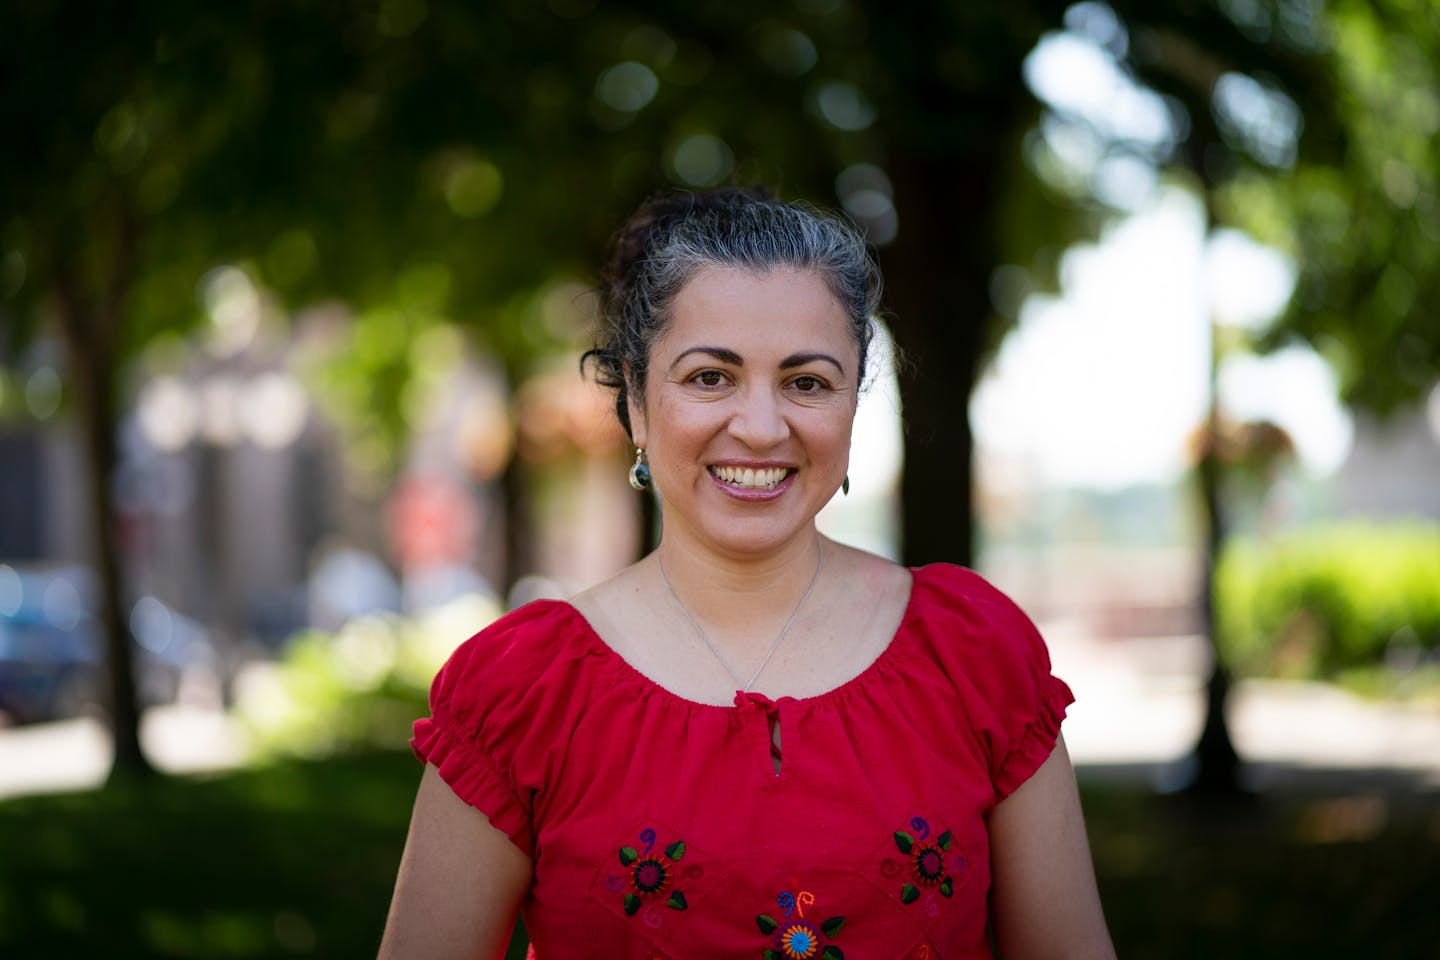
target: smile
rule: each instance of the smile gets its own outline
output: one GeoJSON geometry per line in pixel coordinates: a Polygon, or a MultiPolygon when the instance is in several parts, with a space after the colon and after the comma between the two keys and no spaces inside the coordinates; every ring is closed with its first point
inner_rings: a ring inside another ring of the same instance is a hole
{"type": "Polygon", "coordinates": [[[758,490],[773,490],[792,470],[783,467],[754,469],[746,467],[730,466],[713,466],[708,469],[712,475],[725,484],[741,489],[758,490]]]}

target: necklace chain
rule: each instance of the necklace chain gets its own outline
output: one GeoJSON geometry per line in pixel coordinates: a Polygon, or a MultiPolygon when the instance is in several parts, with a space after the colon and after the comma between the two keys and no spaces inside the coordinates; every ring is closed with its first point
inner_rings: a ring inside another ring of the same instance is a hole
{"type": "Polygon", "coordinates": [[[743,683],[678,596],[670,582],[664,568],[663,561],[657,552],[656,557],[661,579],[670,595],[704,644],[716,660],[737,685],[741,693],[748,692],[772,658],[817,584],[824,566],[823,538],[817,537],[818,560],[816,570],[808,587],[771,645],[765,656],[747,681],[743,683]]]}

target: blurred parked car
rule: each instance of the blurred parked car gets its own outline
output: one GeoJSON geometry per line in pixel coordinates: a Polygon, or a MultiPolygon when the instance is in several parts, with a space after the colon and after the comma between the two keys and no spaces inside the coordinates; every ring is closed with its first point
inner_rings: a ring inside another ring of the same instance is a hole
{"type": "MultiPolygon", "coordinates": [[[[0,563],[0,713],[15,723],[39,722],[77,716],[98,710],[104,701],[103,637],[94,615],[92,577],[83,569],[22,570],[0,563]]],[[[138,697],[144,706],[175,701],[184,671],[211,663],[214,654],[206,630],[194,620],[174,611],[154,597],[144,597],[131,608],[128,619],[134,645],[138,697]]]]}

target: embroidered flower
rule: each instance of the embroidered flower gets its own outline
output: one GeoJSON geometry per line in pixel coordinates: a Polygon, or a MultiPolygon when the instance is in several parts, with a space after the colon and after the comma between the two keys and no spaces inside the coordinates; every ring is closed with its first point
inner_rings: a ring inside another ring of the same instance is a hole
{"type": "Polygon", "coordinates": [[[625,914],[632,917],[646,902],[663,899],[666,906],[678,910],[686,910],[688,905],[684,892],[674,887],[679,872],[676,865],[685,855],[685,843],[681,840],[675,841],[658,853],[653,852],[655,832],[647,828],[641,835],[641,840],[647,844],[644,854],[631,845],[619,848],[619,861],[625,872],[616,883],[606,886],[621,893],[625,914]]]}
{"type": "Polygon", "coordinates": [[[944,880],[944,859],[943,850],[938,843],[926,842],[917,845],[911,857],[912,876],[921,886],[932,887],[939,885],[944,880]]]}
{"type": "Polygon", "coordinates": [[[778,920],[768,914],[760,914],[755,918],[760,932],[771,937],[773,946],[762,950],[762,960],[843,960],[843,953],[839,947],[829,941],[839,932],[846,919],[842,916],[831,917],[817,926],[804,918],[795,907],[795,898],[788,894],[783,894],[777,899],[781,906],[786,908],[785,916],[778,920]],[[792,910],[796,913],[792,920],[792,910]]]}
{"type": "Polygon", "coordinates": [[[943,896],[948,898],[953,894],[954,884],[947,867],[946,859],[952,845],[952,834],[947,830],[933,840],[928,839],[929,826],[922,818],[916,817],[911,822],[912,828],[921,832],[919,839],[904,831],[895,831],[894,838],[897,848],[906,856],[910,880],[902,884],[900,900],[908,905],[919,899],[922,888],[936,890],[943,896]]]}
{"type": "Polygon", "coordinates": [[[631,872],[632,883],[643,898],[652,897],[664,891],[671,883],[671,873],[660,859],[653,857],[645,857],[635,863],[631,872]]]}

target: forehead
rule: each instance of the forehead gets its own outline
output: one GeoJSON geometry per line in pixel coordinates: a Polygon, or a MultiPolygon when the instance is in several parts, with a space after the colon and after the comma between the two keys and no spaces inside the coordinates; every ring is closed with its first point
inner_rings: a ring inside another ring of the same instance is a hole
{"type": "Polygon", "coordinates": [[[758,350],[767,344],[797,344],[822,342],[833,347],[842,340],[855,346],[848,315],[818,271],[788,266],[755,271],[742,268],[717,266],[700,269],[682,288],[671,302],[668,322],[657,346],[668,344],[682,349],[696,342],[713,342],[718,346],[737,348],[737,341],[751,341],[758,350]]]}

